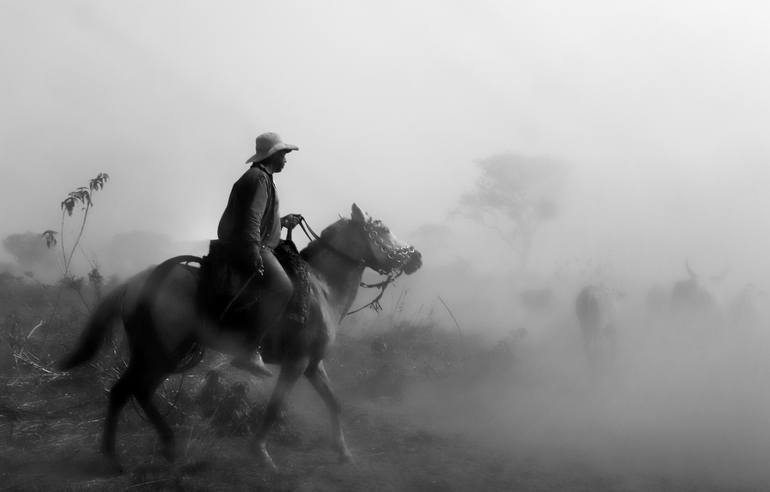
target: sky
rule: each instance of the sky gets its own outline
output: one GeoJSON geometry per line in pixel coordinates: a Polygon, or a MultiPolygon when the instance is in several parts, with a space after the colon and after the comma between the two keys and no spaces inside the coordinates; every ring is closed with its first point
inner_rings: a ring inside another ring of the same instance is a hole
{"type": "Polygon", "coordinates": [[[0,161],[2,180],[0,235],[57,228],[60,202],[68,192],[103,171],[112,179],[96,196],[86,235],[95,243],[128,231],[161,232],[181,241],[213,238],[232,183],[244,171],[258,133],[274,130],[299,147],[278,179],[282,212],[302,212],[318,230],[349,210],[354,201],[406,239],[427,224],[448,226],[454,234],[426,263],[464,258],[486,266],[470,254],[474,242],[490,233],[449,213],[476,182],[479,160],[505,151],[562,160],[571,169],[562,214],[538,235],[533,262],[544,269],[566,257],[602,258],[658,275],[669,274],[689,257],[706,270],[728,264],[745,273],[758,266],[770,272],[763,253],[770,247],[767,219],[770,149],[764,135],[770,121],[770,10],[760,2],[655,1],[651,2],[584,1],[260,2],[232,1],[221,3],[194,1],[139,1],[1,2],[0,161]]]}

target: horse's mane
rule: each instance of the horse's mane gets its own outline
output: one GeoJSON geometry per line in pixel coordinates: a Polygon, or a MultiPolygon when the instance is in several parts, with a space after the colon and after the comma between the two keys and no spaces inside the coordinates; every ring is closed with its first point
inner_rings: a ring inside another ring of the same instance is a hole
{"type": "Polygon", "coordinates": [[[315,239],[310,242],[307,246],[300,251],[300,256],[304,261],[309,262],[318,254],[318,252],[324,249],[323,241],[328,240],[331,232],[334,227],[341,222],[347,220],[347,219],[342,218],[323,229],[320,235],[321,240],[315,239]]]}
{"type": "Polygon", "coordinates": [[[312,240],[307,246],[300,251],[300,255],[303,260],[309,263],[311,260],[322,248],[320,241],[316,240],[312,240]]]}

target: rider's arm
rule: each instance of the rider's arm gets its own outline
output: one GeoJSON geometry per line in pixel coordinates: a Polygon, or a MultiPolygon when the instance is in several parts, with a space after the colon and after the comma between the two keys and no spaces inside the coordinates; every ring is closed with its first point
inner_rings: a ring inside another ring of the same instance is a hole
{"type": "Polygon", "coordinates": [[[269,199],[267,178],[263,175],[258,175],[251,184],[250,189],[251,198],[248,208],[246,212],[246,216],[244,236],[251,245],[252,257],[251,259],[256,270],[262,270],[262,261],[260,248],[262,245],[262,218],[267,208],[269,199]]]}
{"type": "Polygon", "coordinates": [[[255,177],[249,191],[251,196],[249,205],[246,212],[245,230],[244,235],[247,241],[256,244],[260,244],[262,236],[262,226],[261,222],[266,210],[268,203],[268,184],[265,176],[261,175],[255,177]]]}

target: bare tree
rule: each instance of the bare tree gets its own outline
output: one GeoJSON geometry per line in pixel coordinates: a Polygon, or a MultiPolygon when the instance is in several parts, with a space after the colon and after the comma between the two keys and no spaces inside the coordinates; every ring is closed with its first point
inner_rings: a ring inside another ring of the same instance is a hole
{"type": "MultiPolygon", "coordinates": [[[[57,240],[57,232],[53,230],[46,230],[41,235],[49,249],[60,245],[62,277],[60,284],[67,286],[76,292],[88,308],[88,304],[82,294],[83,278],[72,274],[71,269],[71,262],[82,240],[90,210],[93,206],[92,194],[101,190],[109,179],[109,175],[105,173],[100,173],[89,181],[88,187],[82,186],[68,193],[64,200],[60,204],[61,213],[60,230],[57,240]],[[69,248],[65,248],[65,217],[73,217],[73,214],[78,206],[82,212],[78,232],[69,248]]],[[[93,286],[97,297],[101,296],[101,290],[103,279],[95,261],[85,256],[92,267],[88,277],[93,286]]],[[[52,315],[52,319],[56,312],[61,291],[59,291],[52,315]]],[[[80,251],[85,255],[81,246],[80,251]]]]}
{"type": "Polygon", "coordinates": [[[480,169],[480,175],[473,190],[461,197],[456,213],[480,222],[494,230],[517,254],[521,268],[525,267],[529,261],[534,236],[542,224],[558,216],[566,171],[564,164],[559,161],[542,157],[534,157],[508,153],[492,156],[476,162],[480,169]]]}
{"type": "MultiPolygon", "coordinates": [[[[60,205],[62,213],[60,231],[61,229],[60,242],[63,264],[64,262],[64,277],[68,277],[70,270],[70,265],[75,252],[82,238],[90,209],[93,207],[92,194],[97,191],[103,189],[104,185],[109,179],[109,175],[105,173],[99,173],[96,177],[90,180],[88,187],[80,187],[75,190],[70,192],[60,205]],[[64,241],[64,229],[65,215],[72,217],[74,209],[80,204],[83,213],[80,225],[80,229],[68,254],[67,254],[64,241]]],[[[50,248],[56,244],[54,231],[48,230],[42,234],[50,248]]]]}

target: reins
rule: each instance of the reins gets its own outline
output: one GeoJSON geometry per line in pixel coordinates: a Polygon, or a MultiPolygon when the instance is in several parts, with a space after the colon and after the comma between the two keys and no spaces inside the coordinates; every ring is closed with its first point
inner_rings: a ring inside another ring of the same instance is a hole
{"type": "Polygon", "coordinates": [[[347,312],[346,316],[356,313],[368,307],[372,309],[376,312],[381,312],[382,307],[379,301],[383,296],[386,289],[394,280],[404,272],[400,270],[398,272],[389,274],[387,278],[379,283],[369,284],[362,282],[358,285],[365,288],[376,288],[380,289],[379,294],[370,302],[354,310],[347,312]]]}
{"type": "MultiPolygon", "coordinates": [[[[377,270],[379,274],[388,276],[381,282],[370,284],[360,281],[359,286],[365,288],[376,288],[380,290],[377,296],[370,302],[354,310],[347,312],[345,316],[354,314],[367,308],[371,308],[376,312],[380,312],[382,308],[380,301],[387,287],[392,283],[404,272],[400,269],[395,272],[387,273],[377,270]]],[[[334,247],[315,232],[304,217],[301,217],[299,223],[301,228],[310,241],[317,241],[327,249],[341,257],[353,263],[366,266],[364,259],[356,259],[346,253],[340,251],[334,247]]],[[[289,239],[292,231],[289,229],[289,239]]]]}
{"type": "MultiPolygon", "coordinates": [[[[365,266],[365,262],[364,259],[357,259],[339,250],[333,246],[316,233],[309,225],[304,217],[301,217],[299,224],[305,234],[309,240],[318,242],[326,248],[342,258],[354,264],[361,266],[365,266]]],[[[290,228],[287,237],[291,241],[291,231],[290,228]]]]}

